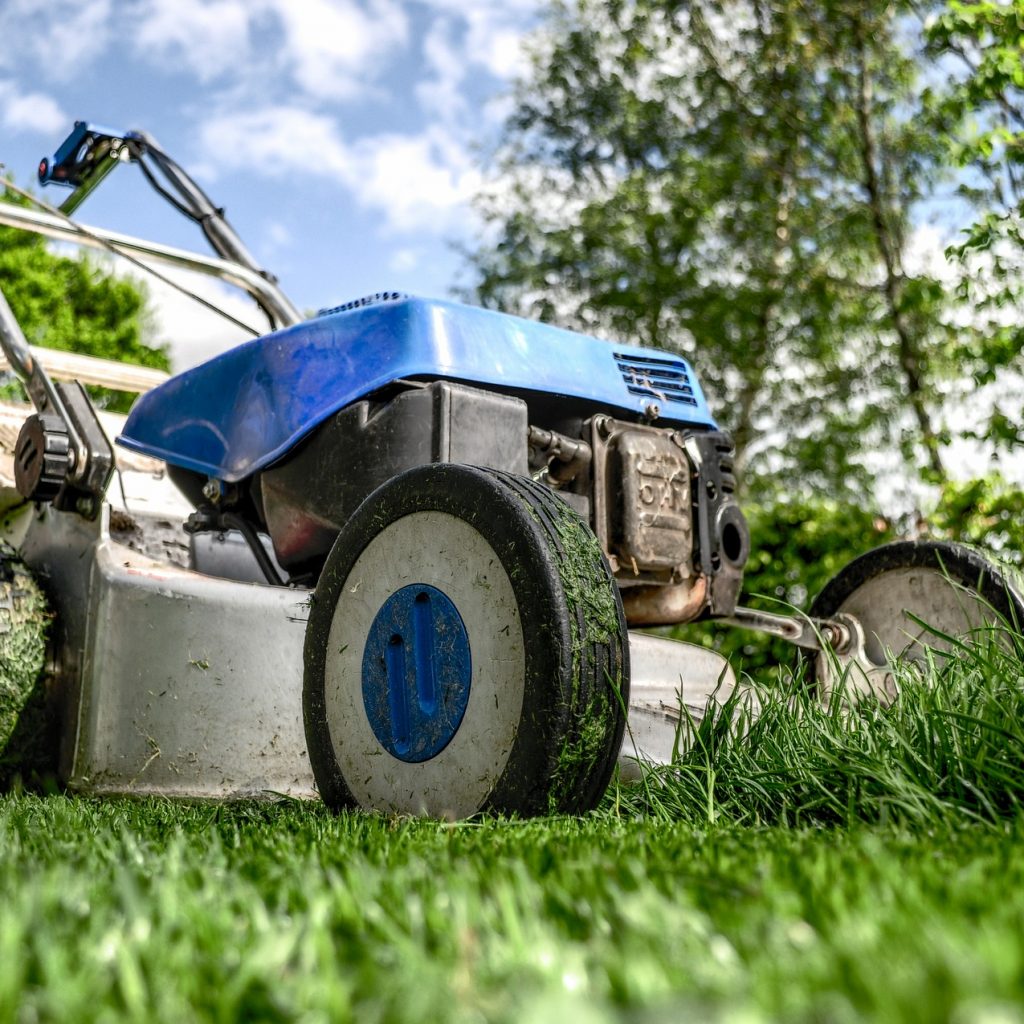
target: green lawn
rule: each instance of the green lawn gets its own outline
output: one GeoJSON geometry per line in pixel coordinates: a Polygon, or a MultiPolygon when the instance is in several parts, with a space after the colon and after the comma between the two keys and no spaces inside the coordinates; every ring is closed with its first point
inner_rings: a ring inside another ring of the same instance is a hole
{"type": "Polygon", "coordinates": [[[1003,644],[966,647],[922,673],[908,667],[896,705],[819,708],[798,679],[775,683],[771,708],[751,722],[735,704],[702,724],[690,754],[631,788],[613,786],[601,808],[585,818],[447,823],[327,813],[322,807],[293,804],[194,805],[156,801],[92,800],[14,793],[0,797],[0,1020],[246,1020],[555,1022],[724,1020],[1024,1022],[1024,685],[1019,634],[1003,644]]]}
{"type": "Polygon", "coordinates": [[[451,825],[351,815],[333,817],[319,807],[250,805],[220,807],[8,795],[0,804],[0,1018],[5,1020],[230,1019],[545,1021],[807,1020],[1008,1021],[1024,1019],[1024,829],[1021,822],[910,830],[901,826],[816,829],[723,825],[708,827],[611,817],[451,825]]]}

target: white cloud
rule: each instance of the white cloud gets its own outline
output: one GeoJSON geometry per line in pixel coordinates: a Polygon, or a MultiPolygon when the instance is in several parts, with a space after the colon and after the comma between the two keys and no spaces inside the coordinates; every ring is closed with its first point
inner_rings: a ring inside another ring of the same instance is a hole
{"type": "Polygon", "coordinates": [[[235,84],[250,103],[258,96],[268,98],[274,90],[317,100],[348,100],[365,93],[387,65],[388,59],[408,43],[408,17],[398,0],[154,0],[139,0],[132,12],[136,45],[168,66],[185,67],[201,81],[226,80],[235,84]],[[257,34],[260,38],[259,53],[256,46],[257,34]]]}
{"type": "Polygon", "coordinates": [[[467,101],[461,90],[466,75],[467,63],[455,38],[454,19],[438,16],[424,38],[423,47],[424,61],[432,74],[417,85],[415,90],[420,106],[428,115],[447,123],[454,122],[467,113],[467,101]]]}
{"type": "Polygon", "coordinates": [[[914,227],[908,242],[904,268],[912,275],[921,275],[926,274],[948,283],[955,279],[956,270],[945,255],[945,248],[949,245],[951,240],[933,224],[919,224],[914,227]]]}
{"type": "Polygon", "coordinates": [[[251,12],[244,0],[142,0],[133,11],[136,45],[166,65],[188,68],[202,83],[232,73],[250,60],[250,26],[251,12]]]}
{"type": "Polygon", "coordinates": [[[349,185],[361,203],[385,211],[389,228],[400,231],[428,230],[439,234],[465,218],[465,205],[481,185],[481,177],[468,152],[458,141],[440,129],[434,128],[417,135],[384,134],[359,140],[353,148],[355,175],[349,174],[349,185]]]}
{"type": "Polygon", "coordinates": [[[469,25],[466,47],[467,56],[499,78],[509,78],[521,72],[525,66],[525,56],[523,50],[523,33],[518,24],[503,23],[472,9],[466,14],[469,25]]]}
{"type": "Polygon", "coordinates": [[[267,246],[274,248],[286,248],[292,244],[293,240],[293,234],[288,226],[278,221],[272,221],[265,226],[265,235],[267,246]]]}
{"type": "Polygon", "coordinates": [[[541,0],[477,0],[473,3],[467,3],[462,0],[426,0],[426,5],[440,18],[446,18],[465,24],[465,35],[462,50],[462,61],[480,66],[499,78],[509,78],[524,68],[524,55],[522,45],[524,34],[537,22],[539,13],[544,6],[541,0]]]}
{"type": "Polygon", "coordinates": [[[298,172],[329,177],[349,188],[359,203],[382,212],[386,227],[399,231],[428,230],[440,233],[454,225],[457,214],[479,187],[481,179],[467,148],[453,135],[436,126],[418,134],[386,133],[362,138],[351,144],[344,140],[335,121],[327,115],[294,106],[280,106],[243,113],[225,112],[203,123],[200,137],[206,159],[217,161],[201,170],[212,177],[219,168],[243,168],[278,177],[298,172]]]}
{"type": "Polygon", "coordinates": [[[386,58],[405,46],[408,36],[408,18],[402,5],[391,0],[369,0],[365,5],[349,0],[264,0],[279,20],[284,32],[283,53],[295,80],[309,96],[325,99],[348,99],[365,91],[368,81],[379,74],[386,58]]]}
{"type": "Polygon", "coordinates": [[[389,269],[397,273],[407,272],[416,269],[420,262],[421,255],[418,250],[410,248],[402,248],[395,251],[388,263],[389,269]]]}
{"type": "MultiPolygon", "coordinates": [[[[325,177],[350,190],[358,203],[380,212],[384,231],[444,233],[465,223],[467,202],[482,183],[470,150],[482,127],[492,123],[493,108],[472,98],[480,71],[505,78],[523,66],[523,31],[537,19],[541,0],[419,0],[417,5],[426,18],[426,32],[412,40],[409,0],[118,0],[112,5],[122,17],[119,25],[143,59],[157,62],[163,70],[181,71],[208,86],[198,118],[200,158],[189,162],[193,173],[213,177],[228,168],[265,176],[325,177]],[[351,119],[358,129],[341,130],[345,108],[385,79],[412,90],[427,124],[413,132],[368,129],[362,115],[351,119]],[[400,59],[424,72],[419,83],[401,82],[400,59]]],[[[89,12],[85,0],[53,0],[61,10],[76,11],[80,22],[89,12]]],[[[112,0],[96,0],[100,26],[108,24],[112,0]]],[[[20,10],[33,10],[38,0],[0,0],[20,10]]],[[[57,107],[34,112],[54,127],[57,107]]]]}
{"type": "Polygon", "coordinates": [[[333,176],[350,171],[350,157],[333,118],[298,106],[279,105],[246,112],[222,111],[203,123],[200,130],[200,142],[205,160],[210,163],[202,169],[207,175],[214,176],[218,168],[244,168],[275,177],[298,170],[306,175],[318,173],[333,176]]]}
{"type": "Polygon", "coordinates": [[[67,128],[71,120],[55,100],[51,96],[37,92],[22,93],[13,83],[0,81],[0,122],[6,128],[14,132],[33,132],[50,135],[62,128],[67,128]]]}
{"type": "Polygon", "coordinates": [[[69,80],[106,49],[110,39],[112,7],[112,0],[54,0],[44,3],[33,0],[4,0],[0,5],[0,39],[4,40],[0,52],[0,67],[9,67],[27,56],[44,69],[48,77],[63,81],[69,80]]]}

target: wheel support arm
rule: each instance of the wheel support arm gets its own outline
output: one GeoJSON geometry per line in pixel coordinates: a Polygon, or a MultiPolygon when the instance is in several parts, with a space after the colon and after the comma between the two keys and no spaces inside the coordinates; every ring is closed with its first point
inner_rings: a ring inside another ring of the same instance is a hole
{"type": "Polygon", "coordinates": [[[848,647],[851,641],[850,629],[840,621],[777,614],[743,607],[736,607],[732,615],[716,621],[776,636],[804,649],[818,651],[828,648],[840,653],[848,647]]]}

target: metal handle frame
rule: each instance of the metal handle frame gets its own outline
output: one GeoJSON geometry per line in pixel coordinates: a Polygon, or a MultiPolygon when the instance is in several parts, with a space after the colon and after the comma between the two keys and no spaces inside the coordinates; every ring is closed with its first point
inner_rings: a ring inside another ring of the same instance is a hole
{"type": "Polygon", "coordinates": [[[99,249],[111,248],[147,258],[164,265],[193,271],[216,278],[244,291],[266,311],[274,328],[300,323],[302,318],[290,301],[280,302],[281,290],[256,271],[231,260],[209,256],[89,225],[82,225],[83,231],[78,231],[66,220],[56,215],[0,201],[0,225],[22,229],[56,240],[99,249]]]}

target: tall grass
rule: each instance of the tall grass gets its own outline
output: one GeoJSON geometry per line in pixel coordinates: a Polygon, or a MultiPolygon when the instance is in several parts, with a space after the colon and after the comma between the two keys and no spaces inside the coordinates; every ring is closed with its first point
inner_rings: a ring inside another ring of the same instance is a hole
{"type": "Polygon", "coordinates": [[[807,665],[762,682],[748,681],[698,723],[691,723],[689,747],[672,766],[649,766],[637,787],[615,789],[607,804],[613,814],[644,815],[699,824],[722,822],[777,825],[849,825],[855,823],[926,823],[953,818],[994,823],[1019,814],[1024,798],[1024,638],[1015,628],[1000,627],[953,644],[945,654],[929,651],[923,661],[897,664],[893,670],[900,694],[890,705],[872,698],[853,698],[841,683],[824,707],[808,679],[807,665]]]}

